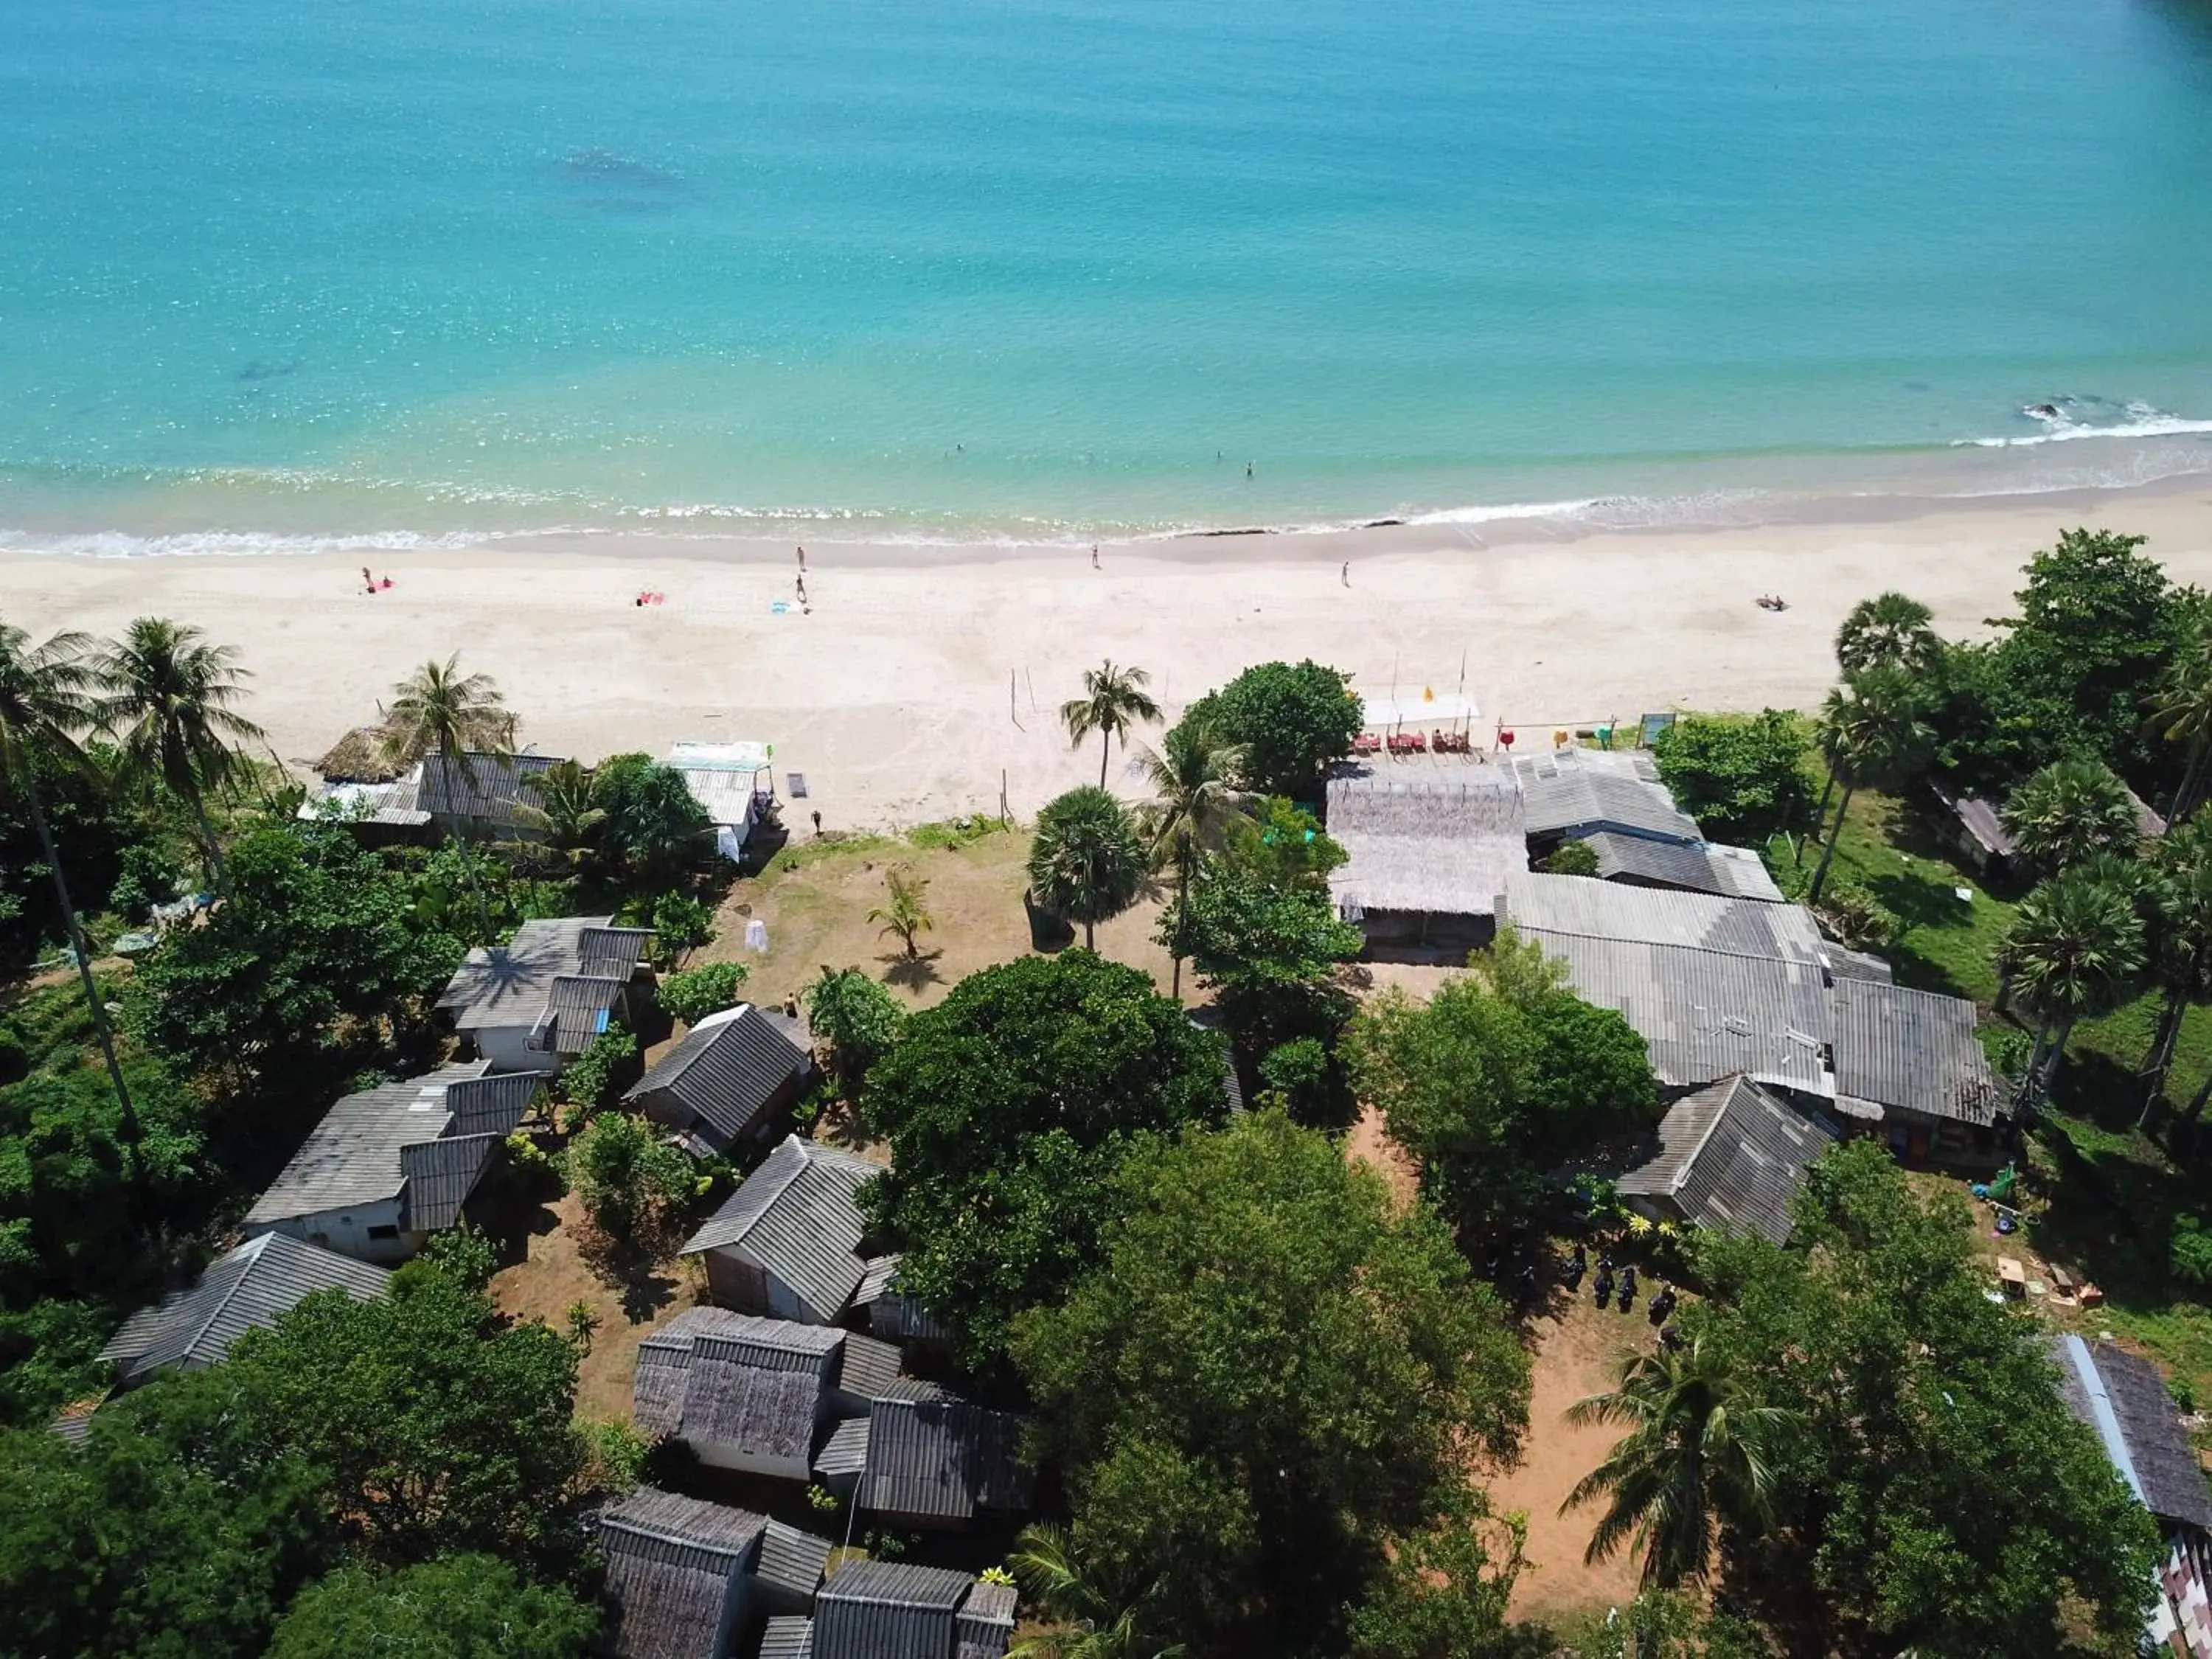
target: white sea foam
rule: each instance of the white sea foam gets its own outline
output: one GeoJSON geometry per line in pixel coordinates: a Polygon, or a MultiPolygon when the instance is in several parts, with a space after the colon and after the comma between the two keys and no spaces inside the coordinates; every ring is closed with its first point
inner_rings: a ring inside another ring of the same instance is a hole
{"type": "Polygon", "coordinates": [[[213,532],[137,534],[117,531],[80,532],[38,532],[0,527],[0,548],[37,553],[112,558],[210,556],[285,556],[338,552],[396,552],[458,550],[501,538],[501,532],[451,532],[434,534],[404,531],[319,534],[213,532]]]}
{"type": "Polygon", "coordinates": [[[2024,409],[2023,416],[2038,422],[2042,430],[2031,434],[2014,436],[1985,436],[1957,441],[1955,447],[1989,448],[2033,447],[2057,443],[2100,439],[2139,439],[2212,434],[2212,420],[2192,419],[2160,410],[2146,403],[2133,401],[2118,406],[2116,419],[2081,418],[2085,414],[2113,407],[2097,399],[2065,398],[2046,406],[2056,412],[2041,416],[2024,409]]]}

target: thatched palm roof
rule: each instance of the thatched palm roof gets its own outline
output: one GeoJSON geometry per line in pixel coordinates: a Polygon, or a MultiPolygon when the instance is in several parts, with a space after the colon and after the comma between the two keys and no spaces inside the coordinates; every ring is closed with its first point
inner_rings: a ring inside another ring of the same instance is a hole
{"type": "Polygon", "coordinates": [[[317,773],[329,782],[385,783],[397,780],[406,769],[389,760],[384,752],[385,729],[379,726],[364,726],[349,730],[313,766],[317,773]]]}

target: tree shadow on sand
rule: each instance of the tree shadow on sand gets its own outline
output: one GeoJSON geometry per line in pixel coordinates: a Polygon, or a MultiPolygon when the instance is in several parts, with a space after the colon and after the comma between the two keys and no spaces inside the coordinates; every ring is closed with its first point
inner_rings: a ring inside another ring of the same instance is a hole
{"type": "Polygon", "coordinates": [[[886,964],[881,977],[885,983],[916,994],[926,986],[942,981],[938,963],[944,953],[940,947],[909,957],[902,952],[893,953],[877,958],[886,964]]]}
{"type": "Polygon", "coordinates": [[[680,1285],[672,1270],[674,1259],[687,1234],[684,1218],[668,1211],[656,1211],[645,1218],[627,1237],[617,1238],[587,1220],[581,1224],[577,1239],[578,1257],[601,1283],[620,1291],[623,1314],[634,1323],[647,1322],[669,1304],[680,1285]]]}

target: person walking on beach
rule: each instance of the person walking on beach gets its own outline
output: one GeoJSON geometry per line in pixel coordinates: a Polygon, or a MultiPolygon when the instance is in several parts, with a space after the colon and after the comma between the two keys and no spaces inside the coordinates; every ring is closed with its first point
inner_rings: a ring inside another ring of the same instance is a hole
{"type": "Polygon", "coordinates": [[[797,594],[803,605],[806,601],[807,596],[803,571],[796,579],[797,594]]]}
{"type": "Polygon", "coordinates": [[[805,568],[805,556],[803,545],[799,545],[796,550],[797,562],[799,570],[803,573],[805,568]]]}
{"type": "Polygon", "coordinates": [[[1100,568],[1099,552],[1097,545],[1094,544],[1091,552],[1093,567],[1095,570],[1100,568]]]}

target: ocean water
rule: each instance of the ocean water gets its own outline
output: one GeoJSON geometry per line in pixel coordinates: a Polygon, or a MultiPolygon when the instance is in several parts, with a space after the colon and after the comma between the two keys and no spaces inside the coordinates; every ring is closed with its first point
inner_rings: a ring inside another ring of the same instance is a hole
{"type": "Polygon", "coordinates": [[[411,543],[558,528],[687,535],[827,527],[871,536],[1062,535],[1426,515],[1475,519],[1530,502],[1628,523],[1723,515],[1804,492],[1968,494],[2118,483],[2212,468],[2212,0],[196,0],[0,1],[0,543],[108,552],[411,543]]]}

